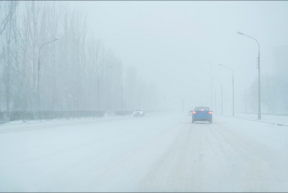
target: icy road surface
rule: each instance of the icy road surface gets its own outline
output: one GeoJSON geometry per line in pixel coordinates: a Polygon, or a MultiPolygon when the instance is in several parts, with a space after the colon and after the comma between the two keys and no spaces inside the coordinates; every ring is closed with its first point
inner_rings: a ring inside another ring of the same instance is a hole
{"type": "Polygon", "coordinates": [[[288,192],[288,127],[214,115],[213,125],[202,122],[191,124],[191,118],[185,113],[161,113],[157,114],[149,114],[145,117],[117,117],[98,119],[87,119],[64,121],[44,121],[40,123],[13,123],[0,126],[0,191],[76,191],[80,192],[91,191],[284,191],[288,192]]]}

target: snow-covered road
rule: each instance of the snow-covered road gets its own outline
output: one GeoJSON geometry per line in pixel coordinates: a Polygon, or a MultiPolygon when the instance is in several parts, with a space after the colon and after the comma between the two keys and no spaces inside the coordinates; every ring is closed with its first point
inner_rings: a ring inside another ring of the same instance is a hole
{"type": "Polygon", "coordinates": [[[202,122],[191,124],[191,118],[184,113],[156,113],[141,117],[114,117],[99,119],[90,119],[53,121],[0,125],[0,191],[98,191],[288,191],[288,127],[275,125],[252,121],[214,115],[213,125],[202,122]]]}

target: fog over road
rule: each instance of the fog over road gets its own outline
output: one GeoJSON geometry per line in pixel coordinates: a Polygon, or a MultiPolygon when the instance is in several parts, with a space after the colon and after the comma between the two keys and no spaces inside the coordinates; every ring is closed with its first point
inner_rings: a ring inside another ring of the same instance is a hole
{"type": "Polygon", "coordinates": [[[288,152],[287,127],[256,122],[217,115],[213,115],[213,124],[202,122],[191,123],[191,117],[182,112],[176,113],[154,113],[148,114],[144,117],[106,117],[102,119],[92,119],[70,120],[9,124],[0,126],[0,191],[156,191],[288,191],[288,166],[288,152]]]}

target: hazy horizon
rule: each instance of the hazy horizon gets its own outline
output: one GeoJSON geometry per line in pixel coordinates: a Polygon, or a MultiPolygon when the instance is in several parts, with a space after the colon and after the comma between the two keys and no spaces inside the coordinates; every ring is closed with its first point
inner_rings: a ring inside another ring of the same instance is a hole
{"type": "MultiPolygon", "coordinates": [[[[196,104],[211,105],[210,74],[223,82],[224,98],[231,101],[231,72],[217,65],[220,63],[234,69],[235,79],[235,103],[238,110],[243,111],[243,101],[245,89],[249,89],[253,81],[257,81],[257,56],[258,50],[257,43],[251,39],[237,34],[237,30],[255,38],[260,42],[261,52],[261,76],[273,73],[273,49],[282,44],[287,45],[288,40],[287,35],[288,2],[280,2],[258,1],[254,2],[240,1],[233,2],[229,1],[214,2],[206,1],[202,2],[196,1],[164,1],[154,2],[123,1],[117,2],[111,1],[105,2],[99,1],[75,2],[68,3],[87,15],[87,24],[97,37],[120,58],[124,66],[133,66],[142,79],[155,83],[162,97],[177,98],[176,100],[170,99],[171,103],[175,103],[172,108],[181,109],[181,99],[185,98],[187,108],[196,104]],[[197,96],[193,103],[190,98],[197,96]]],[[[220,96],[220,84],[215,81],[213,90],[220,96]]],[[[225,105],[229,106],[230,102],[225,105]]]]}

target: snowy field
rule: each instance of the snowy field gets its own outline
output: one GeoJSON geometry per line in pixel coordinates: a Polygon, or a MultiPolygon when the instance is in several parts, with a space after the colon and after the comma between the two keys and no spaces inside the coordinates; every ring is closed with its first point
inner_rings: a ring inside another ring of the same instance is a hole
{"type": "Polygon", "coordinates": [[[69,191],[73,192],[102,191],[248,191],[288,191],[288,127],[275,124],[273,122],[287,123],[287,117],[277,118],[272,120],[266,117],[262,122],[224,116],[214,115],[213,125],[202,121],[191,125],[191,117],[183,113],[160,113],[148,114],[144,117],[113,117],[34,122],[14,122],[0,126],[0,192],[33,191],[69,191]]]}

